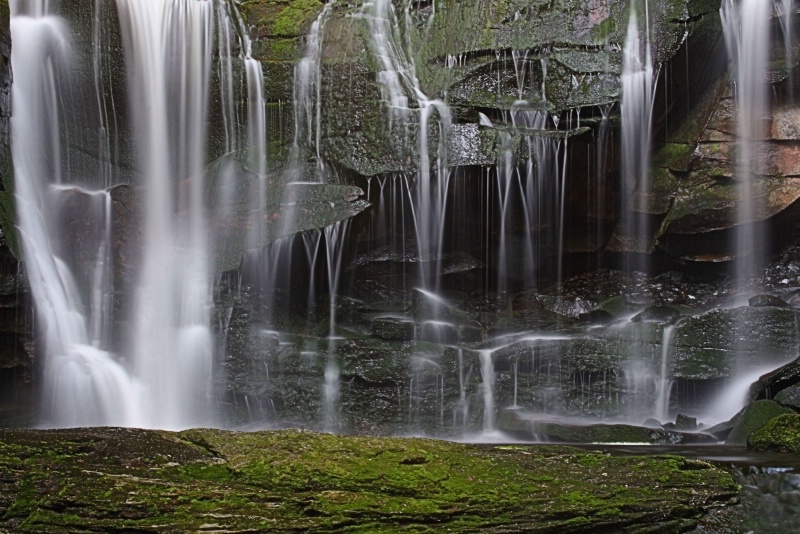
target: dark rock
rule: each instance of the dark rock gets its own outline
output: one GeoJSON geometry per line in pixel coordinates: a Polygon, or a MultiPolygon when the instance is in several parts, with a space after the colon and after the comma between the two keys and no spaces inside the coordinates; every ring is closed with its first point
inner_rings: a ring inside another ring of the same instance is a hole
{"type": "Polygon", "coordinates": [[[761,428],[771,420],[783,414],[795,414],[793,410],[781,406],[775,402],[767,400],[758,400],[748,405],[733,418],[733,427],[725,443],[728,444],[743,445],[747,443],[748,437],[755,431],[761,428]]]}
{"type": "Polygon", "coordinates": [[[454,345],[458,343],[459,337],[459,330],[456,325],[449,323],[438,321],[425,321],[417,325],[417,335],[418,339],[442,345],[454,345]]]}
{"type": "Polygon", "coordinates": [[[768,399],[772,399],[783,390],[789,387],[800,384],[800,356],[789,363],[771,372],[761,376],[758,380],[751,385],[749,392],[749,399],[753,400],[768,399]]]}
{"type": "Polygon", "coordinates": [[[610,312],[603,309],[595,309],[579,315],[579,319],[581,322],[593,325],[604,325],[612,323],[616,317],[610,312]]]}
{"type": "Polygon", "coordinates": [[[749,450],[764,452],[772,452],[800,454],[800,415],[796,414],[786,414],[775,417],[759,429],[752,433],[747,440],[747,445],[749,450]]]}
{"type": "Polygon", "coordinates": [[[633,317],[631,320],[635,322],[644,321],[654,321],[668,323],[672,322],[679,318],[681,314],[679,310],[670,306],[649,306],[641,312],[633,317]]]}
{"type": "Polygon", "coordinates": [[[372,335],[385,340],[398,341],[406,341],[413,340],[414,336],[414,323],[410,321],[406,321],[387,317],[373,319],[372,326],[372,335]]]}
{"type": "Polygon", "coordinates": [[[697,429],[697,419],[694,417],[687,416],[683,414],[678,414],[676,420],[675,425],[678,430],[687,430],[689,431],[697,429]]]}
{"type": "Polygon", "coordinates": [[[754,307],[791,307],[791,305],[779,297],[767,294],[762,294],[751,297],[748,301],[749,306],[754,307]]]}
{"type": "Polygon", "coordinates": [[[800,384],[790,386],[783,389],[774,396],[773,400],[783,406],[789,407],[797,411],[800,411],[800,384]]]}
{"type": "Polygon", "coordinates": [[[484,341],[483,329],[478,326],[464,325],[459,328],[458,335],[458,339],[460,343],[475,343],[479,342],[484,341]]]}
{"type": "Polygon", "coordinates": [[[573,318],[578,318],[582,314],[589,313],[597,304],[581,297],[564,297],[558,296],[540,295],[539,300],[545,309],[558,314],[573,318]]]}
{"type": "Polygon", "coordinates": [[[777,366],[796,356],[799,334],[797,325],[800,315],[795,309],[770,307],[759,308],[747,306],[733,309],[716,309],[706,313],[684,319],[676,326],[673,342],[675,354],[673,376],[690,379],[728,378],[734,375],[736,369],[741,365],[752,368],[764,367],[770,365],[777,366]]]}

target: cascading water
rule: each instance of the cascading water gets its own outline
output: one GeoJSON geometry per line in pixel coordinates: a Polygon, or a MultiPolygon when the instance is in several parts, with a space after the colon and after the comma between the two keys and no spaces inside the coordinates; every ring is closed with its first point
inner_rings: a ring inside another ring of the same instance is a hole
{"type": "Polygon", "coordinates": [[[768,112],[766,75],[769,58],[769,21],[771,14],[770,3],[759,0],[744,0],[738,3],[731,0],[724,0],[720,10],[729,58],[733,64],[737,133],[737,165],[735,174],[738,192],[735,241],[735,279],[738,286],[743,289],[763,265],[763,253],[759,253],[764,242],[763,232],[755,222],[763,201],[765,184],[755,173],[760,141],[764,137],[765,117],[768,112]]]}
{"type": "Polygon", "coordinates": [[[424,93],[417,75],[414,54],[407,44],[407,40],[401,30],[414,27],[409,12],[410,4],[406,4],[405,19],[400,22],[390,0],[376,0],[365,5],[365,16],[368,22],[372,52],[381,67],[376,77],[381,86],[383,99],[388,109],[390,125],[405,138],[404,130],[412,117],[407,94],[412,94],[416,101],[417,113],[413,114],[417,122],[417,170],[411,207],[419,258],[420,282],[424,288],[437,291],[441,273],[442,240],[444,233],[444,218],[450,174],[447,151],[447,140],[453,123],[449,107],[443,100],[430,98],[424,93]],[[436,123],[438,138],[436,154],[432,161],[430,154],[429,124],[435,113],[438,118],[436,123]]]}
{"type": "Polygon", "coordinates": [[[139,145],[138,161],[144,178],[144,237],[142,266],[136,290],[133,335],[129,343],[134,362],[134,372],[146,390],[153,426],[172,428],[198,424],[208,418],[212,365],[212,344],[209,313],[211,294],[204,201],[203,171],[213,26],[213,2],[174,2],[170,0],[119,0],[118,5],[134,112],[135,132],[143,142],[139,145]]]}
{"type": "Polygon", "coordinates": [[[323,178],[323,159],[320,153],[321,123],[321,60],[324,25],[333,2],[325,4],[322,10],[313,23],[307,35],[304,55],[295,67],[293,103],[295,128],[288,169],[291,181],[302,181],[306,179],[304,165],[301,160],[301,145],[308,148],[313,147],[316,154],[317,179],[323,178]]]}
{"type": "MultiPolygon", "coordinates": [[[[238,125],[231,102],[233,87],[230,76],[231,28],[226,4],[212,1],[162,0],[120,0],[116,3],[126,61],[130,109],[137,157],[136,170],[142,181],[137,189],[142,221],[141,253],[136,279],[126,281],[133,293],[127,319],[133,327],[126,333],[114,332],[113,290],[111,195],[105,191],[88,191],[69,184],[78,179],[63,154],[62,87],[67,86],[72,57],[66,20],[50,11],[49,2],[20,2],[12,2],[12,22],[14,85],[13,153],[15,166],[20,233],[44,340],[45,423],[59,426],[112,425],[178,428],[215,422],[211,400],[213,342],[210,325],[211,289],[209,222],[204,168],[207,156],[207,128],[215,37],[220,56],[220,80],[227,149],[235,149],[238,125]],[[70,236],[60,233],[60,216],[75,217],[76,204],[99,232],[71,250],[70,236]],[[215,14],[221,26],[214,35],[215,14]],[[121,337],[126,348],[118,353],[121,337]]],[[[248,85],[247,162],[263,181],[266,172],[263,91],[260,63],[245,60],[248,85]]],[[[100,95],[99,178],[88,182],[111,185],[109,125],[100,95]]],[[[95,30],[93,47],[95,90],[100,91],[99,33],[95,30]]],[[[258,198],[262,201],[266,193],[261,186],[258,198]]]]}
{"type": "MultiPolygon", "coordinates": [[[[68,34],[63,19],[50,13],[47,1],[29,2],[12,2],[11,34],[15,44],[12,59],[15,81],[13,88],[12,148],[15,166],[17,207],[24,254],[41,327],[45,353],[44,360],[45,423],[59,425],[140,424],[140,414],[131,399],[138,397],[138,386],[107,350],[109,342],[102,325],[105,302],[102,297],[84,301],[78,280],[55,246],[53,231],[60,226],[53,209],[68,177],[62,157],[59,112],[60,91],[66,77],[71,54],[68,34]]],[[[103,230],[96,240],[96,275],[105,278],[108,241],[105,193],[91,196],[100,201],[98,226],[103,230]]]]}
{"type": "MultiPolygon", "coordinates": [[[[796,4],[795,0],[774,0],[775,7],[780,16],[780,22],[784,40],[784,46],[785,64],[786,72],[791,72],[794,64],[794,40],[795,34],[793,20],[796,13],[796,4]]],[[[793,87],[791,84],[787,87],[788,93],[788,101],[792,103],[793,97],[793,87]]]]}
{"type": "MultiPolygon", "coordinates": [[[[639,21],[635,7],[632,5],[623,52],[621,118],[621,151],[622,155],[621,172],[623,187],[628,204],[628,212],[624,230],[626,237],[633,246],[629,248],[638,252],[647,252],[650,243],[643,242],[653,233],[648,222],[647,205],[650,188],[650,159],[654,94],[654,72],[650,39],[648,2],[644,2],[646,6],[644,20],[646,28],[643,36],[639,26],[639,21]]],[[[635,265],[635,270],[647,270],[647,265],[635,265]]]]}

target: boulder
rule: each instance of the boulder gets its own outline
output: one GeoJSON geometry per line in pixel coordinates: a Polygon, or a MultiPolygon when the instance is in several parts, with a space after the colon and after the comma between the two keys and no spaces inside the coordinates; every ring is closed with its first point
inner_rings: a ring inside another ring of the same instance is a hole
{"type": "Polygon", "coordinates": [[[754,431],[747,439],[747,445],[749,450],[761,452],[772,452],[800,454],[800,414],[784,414],[776,417],[767,422],[764,426],[754,431]]]}
{"type": "Polygon", "coordinates": [[[774,401],[782,405],[790,408],[796,411],[800,411],[800,383],[783,389],[774,396],[774,401]]]}
{"type": "Polygon", "coordinates": [[[765,399],[774,399],[781,392],[787,388],[800,384],[800,358],[796,358],[788,364],[784,365],[773,371],[762,376],[750,386],[749,397],[752,400],[765,399]]]}
{"type": "Polygon", "coordinates": [[[697,429],[697,419],[683,414],[678,414],[676,418],[675,425],[678,430],[688,431],[692,431],[697,429]]]}
{"type": "Polygon", "coordinates": [[[673,377],[692,379],[728,378],[741,371],[772,365],[777,366],[796,356],[796,348],[800,335],[799,323],[800,315],[795,309],[786,308],[745,306],[731,309],[717,309],[682,320],[676,327],[673,340],[674,352],[673,377]]]}
{"type": "Polygon", "coordinates": [[[741,445],[745,445],[750,435],[778,416],[786,414],[795,414],[793,410],[781,406],[775,402],[767,400],[760,400],[752,403],[747,406],[733,418],[733,427],[725,442],[726,444],[741,445]]]}

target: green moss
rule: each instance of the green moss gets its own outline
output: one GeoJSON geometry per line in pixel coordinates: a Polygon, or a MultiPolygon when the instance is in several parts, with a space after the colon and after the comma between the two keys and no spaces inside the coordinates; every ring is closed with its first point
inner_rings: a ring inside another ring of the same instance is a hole
{"type": "Polygon", "coordinates": [[[618,30],[617,25],[617,20],[613,17],[608,17],[597,25],[592,30],[592,36],[599,42],[604,42],[608,39],[616,35],[618,30]]]}
{"type": "Polygon", "coordinates": [[[746,444],[750,435],[763,427],[769,422],[782,415],[787,414],[794,414],[793,410],[781,406],[773,401],[765,400],[761,400],[753,402],[749,405],[739,414],[736,417],[734,426],[726,441],[726,444],[746,444]]]}
{"type": "Polygon", "coordinates": [[[311,20],[318,14],[322,7],[322,3],[318,0],[293,0],[278,14],[273,21],[272,28],[274,34],[278,36],[293,36],[300,35],[302,25],[311,20]]]}
{"type": "Polygon", "coordinates": [[[733,498],[737,490],[730,474],[709,464],[672,457],[618,457],[562,447],[481,447],[419,439],[348,437],[297,431],[238,433],[213,430],[194,430],[178,433],[109,429],[65,431],[0,431],[0,466],[6,469],[0,480],[0,504],[14,502],[0,519],[0,531],[12,524],[17,532],[118,531],[129,530],[196,531],[208,524],[225,531],[316,532],[346,531],[361,532],[451,532],[551,530],[562,531],[585,524],[602,531],[639,531],[631,525],[677,532],[671,525],[678,520],[693,525],[710,502],[733,498]],[[669,485],[652,484],[666,477],[669,485]]]}
{"type": "Polygon", "coordinates": [[[800,415],[787,413],[779,416],[772,419],[759,429],[753,432],[749,437],[747,441],[748,449],[756,451],[769,452],[791,453],[796,454],[800,453],[800,415]]]}

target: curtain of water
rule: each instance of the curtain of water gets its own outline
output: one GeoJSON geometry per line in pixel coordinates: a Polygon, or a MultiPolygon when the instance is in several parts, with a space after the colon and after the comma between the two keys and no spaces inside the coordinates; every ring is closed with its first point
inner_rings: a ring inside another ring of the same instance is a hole
{"type": "MultiPolygon", "coordinates": [[[[627,201],[628,214],[625,223],[625,234],[633,246],[628,249],[646,253],[651,232],[646,213],[650,183],[649,174],[651,143],[652,117],[654,98],[654,73],[650,42],[648,14],[646,9],[644,21],[646,29],[643,35],[640,29],[636,10],[632,5],[623,54],[621,117],[622,152],[621,171],[623,183],[624,197],[627,201]]],[[[647,265],[638,265],[639,270],[647,270],[647,265]]]]}
{"type": "MultiPolygon", "coordinates": [[[[794,32],[793,28],[796,11],[795,0],[774,0],[775,9],[780,15],[780,22],[784,39],[784,44],[785,64],[786,72],[791,74],[794,63],[794,32]]],[[[789,103],[793,103],[793,82],[787,85],[787,99],[789,103]]]]}
{"type": "Polygon", "coordinates": [[[674,325],[669,325],[664,328],[662,339],[662,349],[660,371],[656,389],[656,397],[654,415],[656,419],[662,422],[667,421],[669,416],[669,406],[672,383],[669,372],[669,365],[670,351],[676,326],[674,325]]]}
{"type": "Polygon", "coordinates": [[[305,167],[301,157],[301,145],[307,148],[314,147],[316,154],[317,178],[322,180],[324,167],[320,151],[321,121],[321,60],[324,26],[333,2],[324,5],[323,9],[313,23],[306,37],[304,55],[295,67],[294,76],[293,101],[295,130],[288,168],[291,181],[305,181],[305,167]]]}
{"type": "Polygon", "coordinates": [[[209,422],[212,357],[210,322],[211,285],[204,200],[203,168],[206,151],[206,135],[213,28],[213,2],[185,0],[117,0],[131,96],[131,111],[138,140],[138,169],[143,179],[143,261],[136,289],[130,350],[134,357],[134,368],[145,389],[151,426],[177,428],[209,422]]]}
{"type": "Polygon", "coordinates": [[[328,335],[329,343],[324,374],[323,393],[323,423],[325,431],[334,431],[340,429],[341,423],[339,416],[340,384],[340,372],[336,352],[336,315],[338,291],[341,274],[342,260],[348,230],[350,223],[349,219],[324,228],[326,251],[326,261],[328,277],[329,300],[329,330],[328,335]]]}
{"type": "Polygon", "coordinates": [[[492,350],[478,350],[480,360],[484,406],[483,425],[483,433],[493,432],[495,428],[495,373],[492,350]]]}
{"type": "MultiPolygon", "coordinates": [[[[406,4],[404,21],[399,20],[390,0],[376,0],[365,5],[365,15],[370,33],[370,44],[373,55],[379,63],[377,78],[382,90],[382,97],[387,106],[390,129],[398,131],[404,138],[408,123],[413,119],[417,118],[417,172],[411,206],[419,257],[420,277],[423,287],[437,291],[441,272],[441,260],[446,200],[450,174],[447,150],[447,139],[450,133],[452,121],[449,106],[442,100],[429,98],[422,89],[417,73],[410,37],[407,33],[414,27],[406,4]],[[435,115],[438,141],[435,156],[432,161],[430,153],[429,124],[435,115]],[[412,114],[407,94],[413,95],[417,110],[412,114]]],[[[436,13],[432,9],[430,18],[436,13]]]]}
{"type": "Polygon", "coordinates": [[[742,288],[758,271],[764,259],[756,251],[764,242],[764,237],[753,223],[759,210],[759,200],[762,196],[763,181],[757,178],[754,171],[764,127],[764,120],[767,113],[767,93],[766,74],[769,57],[769,21],[771,14],[771,4],[762,0],[743,0],[739,2],[724,0],[720,11],[728,53],[734,70],[737,130],[737,156],[736,179],[738,183],[737,220],[735,244],[736,258],[735,275],[737,284],[742,288]]]}
{"type": "MultiPolygon", "coordinates": [[[[14,112],[11,122],[19,232],[22,240],[24,257],[37,311],[44,348],[43,377],[45,423],[66,426],[114,424],[125,425],[139,424],[135,403],[130,400],[137,396],[136,386],[123,369],[104,349],[108,343],[107,332],[101,318],[108,303],[103,297],[84,299],[72,269],[57,253],[54,244],[62,238],[56,207],[65,189],[56,185],[68,179],[61,153],[60,92],[71,64],[71,47],[64,21],[50,12],[48,1],[11,1],[12,68],[15,78],[12,93],[14,112]]],[[[100,208],[94,211],[101,231],[97,239],[95,275],[101,278],[107,277],[108,225],[107,212],[108,196],[103,193],[89,196],[89,203],[100,208]]]]}

